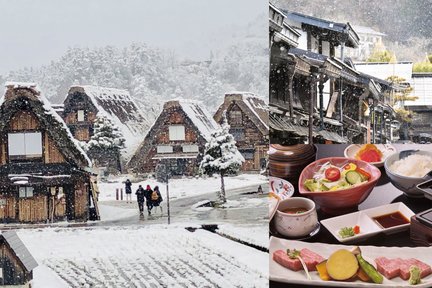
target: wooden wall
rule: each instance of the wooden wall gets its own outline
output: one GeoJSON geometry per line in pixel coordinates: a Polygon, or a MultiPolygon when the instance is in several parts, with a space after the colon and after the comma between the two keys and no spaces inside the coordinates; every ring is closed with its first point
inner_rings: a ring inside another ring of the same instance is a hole
{"type": "Polygon", "coordinates": [[[87,219],[88,210],[89,202],[89,193],[88,186],[84,185],[84,181],[75,184],[74,191],[75,199],[75,203],[74,207],[75,211],[75,218],[80,219],[87,219]]]}
{"type": "Polygon", "coordinates": [[[11,121],[9,122],[9,126],[10,130],[18,131],[23,130],[32,130],[39,129],[39,122],[37,118],[32,112],[24,111],[19,111],[13,115],[11,121]]]}
{"type": "Polygon", "coordinates": [[[19,222],[42,222],[48,220],[48,196],[44,195],[37,195],[30,198],[20,198],[18,203],[19,209],[19,222]]]}
{"type": "Polygon", "coordinates": [[[0,260],[2,265],[3,271],[3,279],[4,285],[21,285],[26,283],[29,279],[29,274],[26,275],[24,268],[19,264],[19,260],[13,253],[7,244],[3,240],[0,244],[0,260]]]}
{"type": "Polygon", "coordinates": [[[89,141],[90,139],[90,132],[88,127],[77,127],[74,132],[74,136],[77,140],[82,141],[89,141]]]}
{"type": "Polygon", "coordinates": [[[44,162],[47,163],[64,163],[66,162],[65,158],[61,152],[59,150],[53,140],[49,137],[47,133],[44,133],[45,137],[44,138],[44,162]]]}
{"type": "Polygon", "coordinates": [[[17,202],[15,196],[8,195],[6,194],[2,194],[1,196],[0,194],[0,199],[5,199],[6,201],[6,205],[0,207],[0,220],[13,219],[16,217],[16,208],[17,202]]]}

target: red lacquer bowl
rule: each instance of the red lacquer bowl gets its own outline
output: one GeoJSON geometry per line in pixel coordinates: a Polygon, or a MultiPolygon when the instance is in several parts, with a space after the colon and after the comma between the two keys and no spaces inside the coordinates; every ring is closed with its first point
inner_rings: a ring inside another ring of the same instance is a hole
{"type": "Polygon", "coordinates": [[[377,183],[381,175],[380,170],[374,166],[366,162],[360,160],[344,158],[345,157],[330,157],[317,160],[305,167],[300,176],[298,185],[300,194],[311,199],[320,206],[321,210],[328,214],[337,215],[348,213],[356,210],[359,204],[363,202],[369,195],[377,183]],[[353,163],[368,172],[371,176],[368,182],[351,188],[336,191],[314,192],[309,191],[305,188],[304,183],[306,179],[313,178],[313,175],[326,161],[338,167],[342,167],[344,164],[353,163]]]}

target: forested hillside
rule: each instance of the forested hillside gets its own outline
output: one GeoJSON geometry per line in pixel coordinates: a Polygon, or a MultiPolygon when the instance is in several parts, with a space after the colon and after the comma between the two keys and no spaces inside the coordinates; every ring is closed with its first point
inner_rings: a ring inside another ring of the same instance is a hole
{"type": "Polygon", "coordinates": [[[61,103],[64,99],[70,86],[74,84],[89,84],[123,89],[127,89],[136,100],[146,114],[157,115],[164,101],[173,98],[180,97],[200,100],[207,105],[209,110],[215,110],[223,100],[224,93],[233,90],[249,91],[257,94],[262,97],[267,98],[268,92],[268,51],[267,28],[251,23],[248,27],[233,37],[232,41],[209,52],[208,61],[195,61],[182,59],[172,51],[163,50],[144,43],[135,43],[123,48],[109,46],[97,48],[87,48],[79,47],[69,48],[61,58],[41,67],[25,68],[11,72],[6,75],[0,75],[1,90],[5,81],[22,81],[38,83],[45,94],[53,103],[61,103]]]}

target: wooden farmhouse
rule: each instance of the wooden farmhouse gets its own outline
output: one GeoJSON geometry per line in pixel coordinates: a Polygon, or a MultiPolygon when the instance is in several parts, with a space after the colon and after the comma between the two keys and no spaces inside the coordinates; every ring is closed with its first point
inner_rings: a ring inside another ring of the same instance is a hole
{"type": "MultiPolygon", "coordinates": [[[[127,160],[136,149],[146,132],[150,124],[147,119],[143,116],[138,107],[130,95],[128,91],[124,90],[94,86],[85,85],[83,86],[72,86],[69,91],[64,102],[62,116],[75,138],[80,141],[88,142],[93,134],[94,130],[94,123],[97,116],[104,116],[111,120],[119,129],[126,140],[126,149],[124,156],[127,160]]],[[[114,158],[103,155],[89,155],[96,167],[105,167],[109,170],[121,171],[120,158],[121,154],[114,158]]]]}
{"type": "Polygon", "coordinates": [[[265,169],[267,152],[269,147],[268,106],[263,100],[255,96],[251,93],[243,92],[233,92],[225,95],[224,103],[218,109],[214,116],[215,121],[221,124],[223,121],[223,114],[226,112],[227,121],[230,126],[230,132],[234,137],[238,148],[245,160],[242,166],[242,171],[258,171],[265,169]]]}
{"type": "Polygon", "coordinates": [[[89,208],[98,209],[91,192],[90,174],[87,169],[91,164],[89,159],[73,137],[63,120],[52,108],[49,103],[34,84],[7,82],[4,96],[0,99],[0,221],[7,222],[47,222],[67,220],[85,221],[89,219],[89,208]]]}
{"type": "Polygon", "coordinates": [[[20,239],[15,231],[8,231],[0,233],[0,286],[30,288],[31,286],[30,282],[33,278],[33,269],[37,267],[38,265],[36,261],[20,239]]]}
{"type": "Polygon", "coordinates": [[[202,107],[199,103],[191,100],[184,100],[183,99],[169,101],[164,104],[162,111],[133,156],[126,166],[136,173],[153,173],[156,167],[159,163],[170,166],[171,175],[194,175],[198,172],[199,166],[206,143],[210,136],[219,126],[214,120],[206,109],[202,107]]]}

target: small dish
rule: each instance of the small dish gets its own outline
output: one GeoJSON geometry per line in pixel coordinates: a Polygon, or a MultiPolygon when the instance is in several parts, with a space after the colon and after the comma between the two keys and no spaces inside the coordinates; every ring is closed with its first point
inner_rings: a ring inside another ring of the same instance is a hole
{"type": "MultiPolygon", "coordinates": [[[[384,205],[362,211],[372,219],[375,217],[384,215],[389,214],[395,212],[399,212],[410,222],[411,217],[416,214],[411,210],[402,202],[392,203],[393,204],[384,205]]],[[[410,223],[405,224],[396,226],[388,228],[383,228],[382,231],[383,233],[388,235],[403,231],[409,229],[410,223]]]]}
{"type": "Polygon", "coordinates": [[[275,177],[271,177],[270,175],[269,179],[270,189],[270,193],[271,193],[275,194],[271,196],[273,196],[277,199],[282,200],[289,198],[294,194],[294,186],[289,182],[281,178],[275,177]]]}
{"type": "MultiPolygon", "coordinates": [[[[380,162],[368,162],[371,164],[379,168],[384,166],[384,163],[387,157],[397,152],[397,150],[393,145],[387,144],[374,144],[382,153],[383,154],[382,158],[380,162]]],[[[350,144],[344,151],[344,157],[352,159],[356,159],[355,156],[357,153],[365,144],[350,144]]]]}
{"type": "Polygon", "coordinates": [[[409,222],[414,213],[406,205],[401,202],[391,204],[384,205],[369,209],[336,217],[331,218],[321,221],[321,223],[340,243],[350,242],[352,243],[362,241],[375,235],[380,233],[391,234],[403,231],[409,229],[410,223],[400,225],[388,228],[384,228],[372,218],[396,212],[400,212],[409,222]],[[339,235],[339,231],[344,227],[353,227],[358,225],[360,228],[360,233],[351,237],[343,238],[339,235]]]}
{"type": "Polygon", "coordinates": [[[334,237],[341,243],[358,242],[365,240],[381,232],[382,228],[377,225],[373,220],[364,213],[362,211],[348,214],[341,216],[331,218],[321,221],[321,224],[329,230],[334,237]],[[343,238],[338,232],[344,227],[353,227],[358,225],[360,228],[360,233],[350,237],[343,238]]]}

